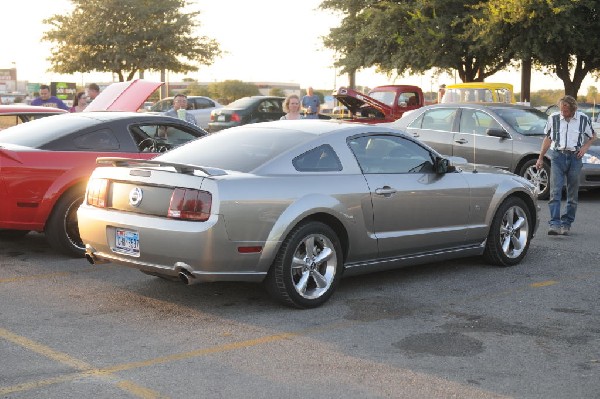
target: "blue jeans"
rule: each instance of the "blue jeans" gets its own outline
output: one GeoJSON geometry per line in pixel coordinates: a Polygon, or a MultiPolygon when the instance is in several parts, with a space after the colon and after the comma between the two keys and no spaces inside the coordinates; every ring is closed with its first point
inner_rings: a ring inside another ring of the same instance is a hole
{"type": "Polygon", "coordinates": [[[549,225],[557,227],[564,226],[569,228],[574,221],[578,203],[578,197],[580,173],[582,166],[582,159],[578,158],[576,153],[566,153],[552,150],[550,155],[551,161],[550,192],[549,204],[550,218],[549,225]],[[561,208],[562,190],[566,183],[567,196],[565,212],[561,215],[561,208]]]}

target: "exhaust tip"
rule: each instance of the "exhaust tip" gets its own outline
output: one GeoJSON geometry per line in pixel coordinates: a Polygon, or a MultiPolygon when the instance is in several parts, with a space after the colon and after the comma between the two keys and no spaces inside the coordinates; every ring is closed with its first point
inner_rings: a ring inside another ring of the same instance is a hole
{"type": "Polygon", "coordinates": [[[180,272],[179,274],[179,278],[185,285],[189,284],[189,279],[190,279],[187,273],[184,272],[180,272]]]}

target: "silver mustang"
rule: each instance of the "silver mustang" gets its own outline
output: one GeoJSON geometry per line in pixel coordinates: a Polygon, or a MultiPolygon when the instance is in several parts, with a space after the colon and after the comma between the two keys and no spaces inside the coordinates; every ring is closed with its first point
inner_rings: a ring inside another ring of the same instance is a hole
{"type": "Polygon", "coordinates": [[[241,281],[262,282],[274,298],[292,307],[309,308],[321,305],[332,295],[341,277],[454,258],[481,255],[490,263],[501,266],[514,266],[524,258],[539,223],[537,199],[533,185],[519,176],[492,168],[464,164],[456,166],[429,147],[402,132],[390,128],[336,121],[302,120],[267,122],[236,127],[196,140],[150,160],[101,158],[88,184],[85,201],[78,210],[80,235],[86,246],[86,257],[92,263],[111,262],[139,269],[145,273],[169,279],[178,279],[188,284],[217,281],[241,281]]]}

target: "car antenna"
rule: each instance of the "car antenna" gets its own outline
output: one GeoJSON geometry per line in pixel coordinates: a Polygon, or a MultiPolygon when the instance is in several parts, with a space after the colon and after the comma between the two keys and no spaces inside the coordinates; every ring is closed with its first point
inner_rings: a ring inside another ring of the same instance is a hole
{"type": "Polygon", "coordinates": [[[473,131],[474,135],[473,133],[473,173],[478,173],[476,161],[476,137],[477,135],[475,131],[473,131]]]}

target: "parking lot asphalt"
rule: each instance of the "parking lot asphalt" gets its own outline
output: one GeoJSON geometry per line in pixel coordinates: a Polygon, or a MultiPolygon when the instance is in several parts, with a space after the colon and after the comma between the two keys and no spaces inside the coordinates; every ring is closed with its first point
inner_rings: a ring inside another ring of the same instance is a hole
{"type": "Polygon", "coordinates": [[[582,192],[576,221],[569,237],[546,236],[548,215],[546,202],[541,202],[541,226],[523,263],[510,269],[487,266],[478,257],[344,279],[332,299],[319,309],[293,310],[273,303],[259,284],[221,283],[189,286],[145,275],[135,270],[113,265],[90,266],[85,260],[68,258],[53,252],[40,234],[32,233],[17,241],[0,241],[0,397],[7,398],[250,398],[318,398],[600,398],[600,297],[599,240],[600,192],[582,192]]]}

